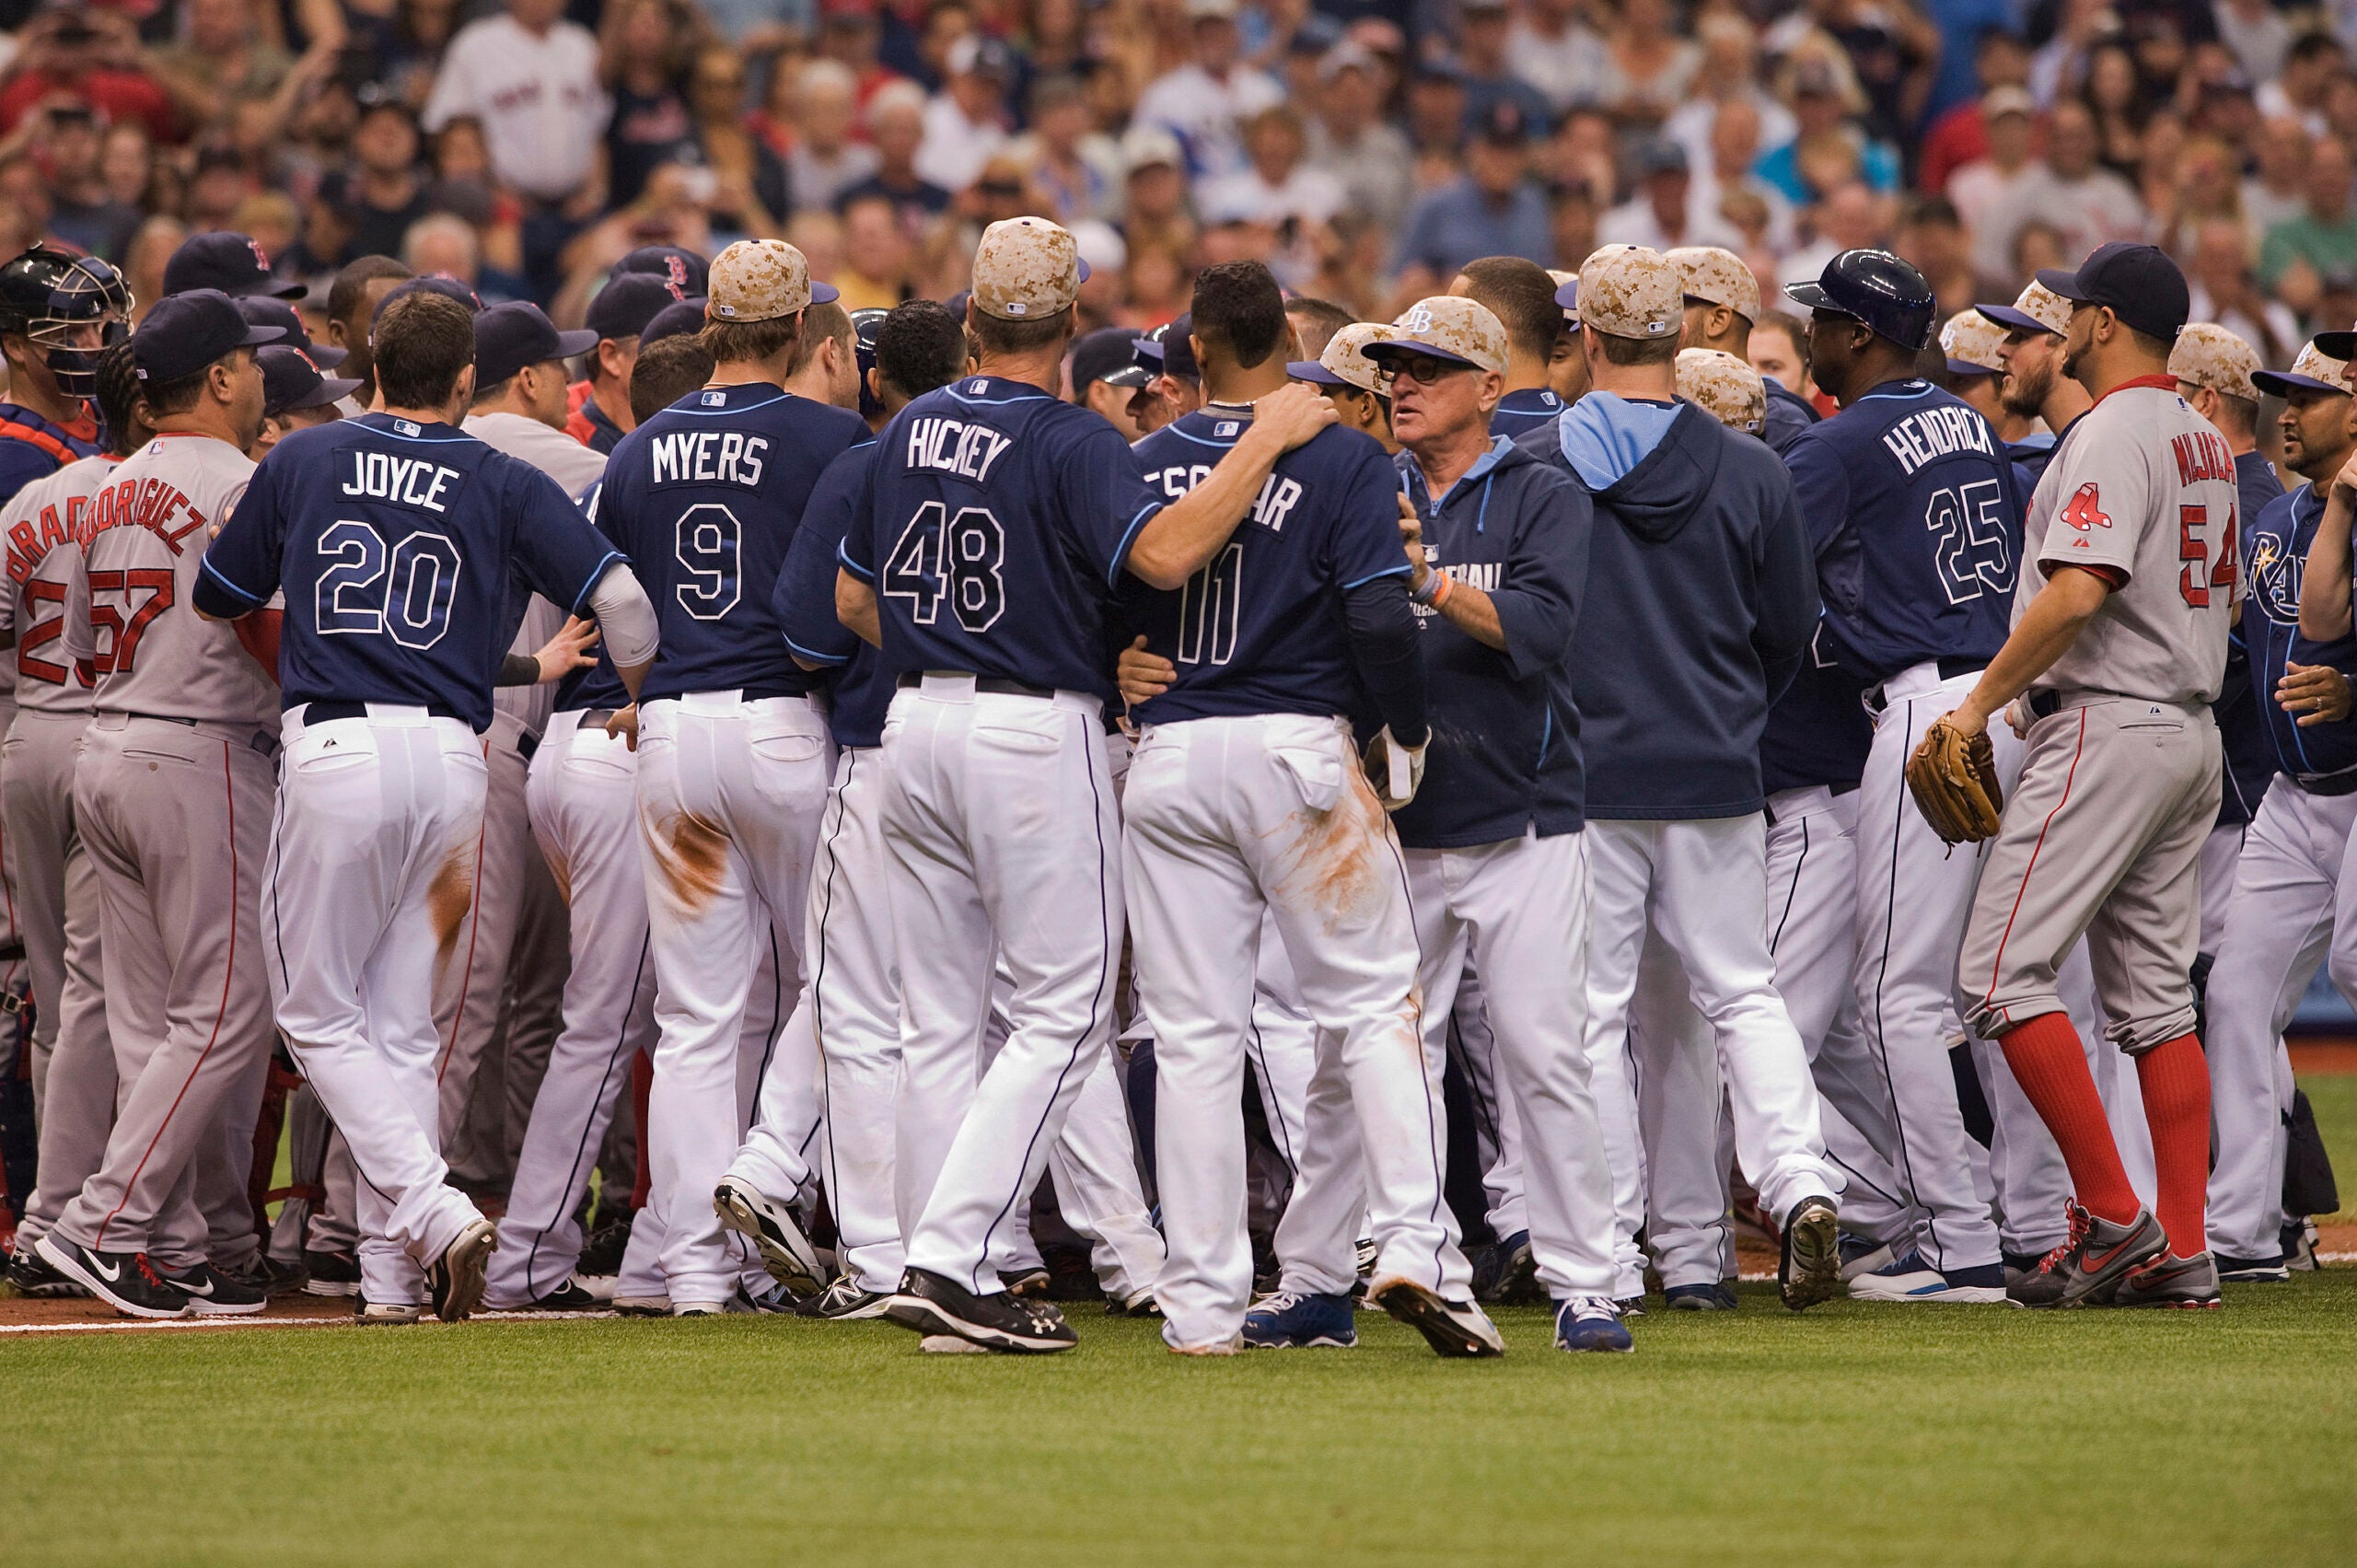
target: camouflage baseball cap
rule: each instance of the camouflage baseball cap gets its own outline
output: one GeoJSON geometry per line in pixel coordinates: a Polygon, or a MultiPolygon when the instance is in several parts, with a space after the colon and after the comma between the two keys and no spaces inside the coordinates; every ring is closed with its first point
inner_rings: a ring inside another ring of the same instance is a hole
{"type": "Polygon", "coordinates": [[[1382,396],[1389,396],[1392,383],[1388,369],[1361,352],[1370,343],[1396,338],[1399,331],[1387,323],[1356,322],[1342,327],[1332,336],[1318,360],[1289,363],[1286,370],[1293,378],[1323,386],[1349,386],[1382,396]]]}
{"type": "Polygon", "coordinates": [[[810,280],[805,254],[792,245],[777,239],[748,239],[733,243],[710,265],[707,312],[712,319],[732,322],[753,322],[794,315],[810,304],[832,301],[839,296],[833,286],[810,280]]]}
{"type": "Polygon", "coordinates": [[[1980,304],[1976,307],[1980,313],[2007,330],[2050,333],[2057,336],[2066,336],[2073,306],[2068,299],[2033,280],[2023,289],[2014,305],[1980,304]]]}
{"type": "Polygon", "coordinates": [[[1394,334],[1362,345],[1361,354],[1377,360],[1420,354],[1430,354],[1504,375],[1508,366],[1508,341],[1503,323],[1488,308],[1463,296],[1443,296],[1422,298],[1393,320],[1394,334]]]}
{"type": "Polygon", "coordinates": [[[1748,323],[1756,323],[1761,314],[1759,287],[1752,272],[1734,252],[1716,246],[1692,246],[1675,248],[1665,254],[1682,272],[1684,296],[1731,308],[1748,323]]]}
{"type": "Polygon", "coordinates": [[[1684,278],[1679,267],[1661,252],[1639,246],[1609,245],[1592,252],[1580,269],[1576,296],[1583,324],[1602,333],[1642,340],[1679,334],[1683,325],[1684,278]]]}
{"type": "Polygon", "coordinates": [[[2261,366],[2257,351],[2240,337],[2214,322],[2190,322],[2181,330],[2172,347],[2166,369],[2180,381],[2212,389],[2224,395],[2253,401],[2260,395],[2251,377],[2261,366]]]}
{"type": "Polygon", "coordinates": [[[2316,341],[2305,345],[2288,372],[2257,371],[2250,377],[2258,390],[2280,397],[2288,396],[2296,389],[2348,394],[2351,389],[2346,378],[2350,362],[2328,355],[2316,341]]]}
{"type": "Polygon", "coordinates": [[[982,313],[1004,319],[1027,320],[1051,316],[1070,307],[1077,297],[1078,285],[1091,274],[1079,254],[1078,241],[1070,231],[1044,217],[1023,216],[993,223],[984,232],[976,250],[972,270],[971,305],[982,313]]]}
{"type": "Polygon", "coordinates": [[[1950,374],[1961,376],[2002,374],[2004,368],[1998,352],[2007,335],[2006,330],[1976,308],[1967,308],[1951,317],[1940,332],[1940,343],[1950,374]]]}
{"type": "Polygon", "coordinates": [[[1676,377],[1678,395],[1699,406],[1728,428],[1757,436],[1764,431],[1766,394],[1762,377],[1746,361],[1721,351],[1707,349],[1686,349],[1676,356],[1676,377]]]}
{"type": "Polygon", "coordinates": [[[1576,326],[1579,320],[1576,300],[1578,274],[1574,272],[1550,268],[1547,273],[1556,286],[1555,300],[1563,312],[1567,324],[1576,326]]]}

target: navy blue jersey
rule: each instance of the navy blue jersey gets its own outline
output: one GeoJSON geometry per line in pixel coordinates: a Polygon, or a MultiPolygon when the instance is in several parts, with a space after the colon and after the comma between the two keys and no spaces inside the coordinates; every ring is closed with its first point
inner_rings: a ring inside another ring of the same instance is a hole
{"type": "MultiPolygon", "coordinates": [[[[2264,720],[2254,699],[2247,645],[2239,620],[2229,635],[2225,677],[2212,711],[2220,732],[2223,766],[2219,823],[2225,826],[2249,822],[2277,766],[2264,720]]],[[[2235,456],[2240,518],[2256,519],[2284,490],[2272,464],[2258,451],[2235,456]]]]}
{"type": "Polygon", "coordinates": [[[1039,687],[1114,695],[1103,626],[1107,599],[1134,537],[1165,501],[1146,485],[1138,459],[1112,426],[1093,413],[1022,382],[975,376],[925,394],[909,404],[884,431],[867,500],[844,540],[840,562],[877,592],[885,660],[896,669],[958,671],[1039,687]]]}
{"type": "MultiPolygon", "coordinates": [[[[596,664],[571,673],[560,679],[553,700],[553,711],[565,712],[620,709],[632,702],[601,640],[596,650],[596,664]]],[[[602,490],[602,482],[591,487],[580,503],[586,515],[594,524],[602,490]]]]}
{"type": "Polygon", "coordinates": [[[279,672],[284,705],[328,700],[421,705],[446,709],[482,732],[493,720],[492,689],[512,633],[502,634],[512,575],[573,613],[579,613],[606,568],[621,560],[548,475],[451,427],[372,413],[291,433],[272,448],[205,556],[199,604],[210,613],[237,614],[261,608],[282,587],[285,596],[279,672]]]}
{"type": "Polygon", "coordinates": [[[0,504],[14,497],[26,484],[49,476],[71,463],[98,453],[98,446],[75,435],[72,431],[20,405],[0,401],[0,504]]]}
{"type": "Polygon", "coordinates": [[[1794,438],[1783,451],[1817,558],[1826,622],[1817,646],[1856,679],[1869,684],[1934,658],[1986,664],[2007,639],[2021,549],[2024,506],[2011,461],[1985,418],[1961,400],[1920,379],[1887,383],[1794,438]]]}
{"type": "Polygon", "coordinates": [[[1491,436],[1515,438],[1557,418],[1567,406],[1556,393],[1545,389],[1524,389],[1504,393],[1492,414],[1488,429],[1491,436]]]}
{"type": "MultiPolygon", "coordinates": [[[[1360,704],[1340,592],[1367,580],[1408,572],[1399,528],[1399,481],[1381,446],[1364,434],[1332,427],[1280,459],[1255,502],[1218,555],[1178,591],[1156,591],[1136,583],[1124,597],[1124,616],[1155,654],[1172,660],[1178,672],[1168,691],[1137,707],[1133,716],[1145,723],[1267,714],[1349,714],[1360,704]]],[[[1249,418],[1224,409],[1194,412],[1139,441],[1133,448],[1152,487],[1174,501],[1202,482],[1240,436],[1249,418]]]]}
{"type": "Polygon", "coordinates": [[[772,594],[772,610],[793,655],[832,669],[830,721],[838,747],[877,747],[894,689],[895,670],[887,667],[878,652],[840,622],[834,598],[842,544],[863,504],[881,445],[872,439],[847,449],[831,463],[815,486],[772,594]]]}
{"type": "Polygon", "coordinates": [[[2244,548],[2248,580],[2240,622],[2255,712],[2264,725],[2277,767],[2307,787],[2321,784],[2333,794],[2357,784],[2357,719],[2302,728],[2273,695],[2288,661],[2328,665],[2346,674],[2357,675],[2357,636],[2318,645],[2298,638],[2298,604],[2306,557],[2325,505],[2313,487],[2305,485],[2269,504],[2255,519],[2247,521],[2244,548]]]}
{"type": "Polygon", "coordinates": [[[610,460],[598,506],[598,526],[633,563],[659,617],[660,648],[641,691],[642,701],[675,697],[687,692],[739,691],[747,700],[806,694],[821,679],[793,661],[772,610],[772,588],[813,486],[832,459],[867,436],[857,414],[787,393],[771,383],[753,383],[700,389],[657,413],[621,440],[610,460]]]}
{"type": "Polygon", "coordinates": [[[1787,390],[1772,377],[1763,377],[1766,401],[1762,437],[1771,448],[1781,454],[1799,434],[1820,422],[1821,415],[1808,401],[1787,390]]]}

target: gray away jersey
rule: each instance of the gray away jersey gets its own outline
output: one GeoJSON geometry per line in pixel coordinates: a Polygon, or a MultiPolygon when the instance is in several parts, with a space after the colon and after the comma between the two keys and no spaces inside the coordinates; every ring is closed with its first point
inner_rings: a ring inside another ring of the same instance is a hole
{"type": "Polygon", "coordinates": [[[6,582],[0,589],[0,631],[14,631],[14,696],[19,709],[63,714],[87,714],[91,703],[91,668],[65,654],[64,603],[69,575],[95,528],[101,505],[111,505],[117,493],[111,476],[120,460],[110,455],[83,459],[21,489],[0,514],[0,531],[6,539],[6,582]]]}

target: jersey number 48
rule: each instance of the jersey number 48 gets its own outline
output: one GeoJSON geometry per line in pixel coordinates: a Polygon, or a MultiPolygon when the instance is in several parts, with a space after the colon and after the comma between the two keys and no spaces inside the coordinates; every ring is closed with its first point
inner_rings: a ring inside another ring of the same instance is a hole
{"type": "Polygon", "coordinates": [[[911,621],[921,626],[934,625],[944,599],[948,600],[958,624],[969,633],[981,634],[996,622],[1006,606],[1002,570],[1005,547],[1004,528],[987,508],[969,505],[950,517],[944,503],[935,500],[921,506],[904,528],[887,559],[879,583],[883,598],[907,601],[911,621]]]}

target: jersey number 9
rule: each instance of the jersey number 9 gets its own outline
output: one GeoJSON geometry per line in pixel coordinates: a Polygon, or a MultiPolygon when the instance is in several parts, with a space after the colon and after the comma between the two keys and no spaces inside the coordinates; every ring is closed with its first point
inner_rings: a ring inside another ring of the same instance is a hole
{"type": "Polygon", "coordinates": [[[741,594],[740,564],[742,530],[740,522],[727,505],[702,502],[684,510],[675,528],[675,556],[687,575],[676,587],[677,600],[693,620],[720,621],[738,603],[741,594]]]}
{"type": "Polygon", "coordinates": [[[983,633],[1001,617],[1006,602],[1001,569],[1004,555],[1004,528],[986,507],[965,507],[950,517],[943,502],[934,501],[920,506],[892,548],[880,580],[884,598],[907,600],[915,625],[934,625],[943,598],[948,598],[958,624],[969,633],[983,633]]]}
{"type": "Polygon", "coordinates": [[[369,523],[343,518],[331,525],[320,537],[318,553],[330,561],[316,585],[316,623],[319,635],[389,635],[402,647],[422,651],[435,646],[447,632],[462,563],[455,544],[445,534],[412,532],[389,550],[381,534],[369,523]]]}

